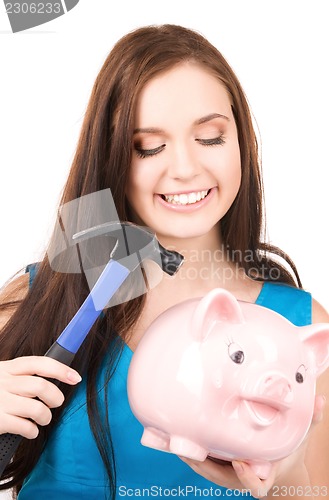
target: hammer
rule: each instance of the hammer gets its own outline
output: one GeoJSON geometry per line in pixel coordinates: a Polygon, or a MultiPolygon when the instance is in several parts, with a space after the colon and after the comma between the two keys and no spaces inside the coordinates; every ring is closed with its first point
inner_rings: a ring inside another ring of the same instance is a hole
{"type": "MultiPolygon", "coordinates": [[[[156,262],[165,273],[172,276],[177,273],[185,258],[177,252],[165,249],[158,241],[155,235],[149,230],[128,222],[110,222],[87,229],[73,235],[72,239],[78,244],[89,241],[93,238],[105,235],[110,236],[109,240],[112,244],[110,251],[110,258],[87,297],[75,315],[46,353],[45,356],[55,359],[69,366],[72,362],[76,354],[95,322],[116,292],[131,273],[141,266],[145,260],[156,262]]],[[[6,433],[0,436],[0,477],[16,450],[22,438],[18,435],[6,433]]],[[[52,380],[55,384],[60,382],[52,380]]]]}

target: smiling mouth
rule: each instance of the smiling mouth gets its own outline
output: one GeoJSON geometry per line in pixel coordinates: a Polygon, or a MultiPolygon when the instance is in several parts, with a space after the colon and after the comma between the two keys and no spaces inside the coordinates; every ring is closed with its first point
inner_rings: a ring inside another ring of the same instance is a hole
{"type": "Polygon", "coordinates": [[[209,190],[205,190],[187,193],[179,194],[177,194],[161,195],[161,198],[168,203],[176,205],[189,205],[194,204],[202,200],[207,197],[211,190],[212,189],[207,189],[209,190]]]}

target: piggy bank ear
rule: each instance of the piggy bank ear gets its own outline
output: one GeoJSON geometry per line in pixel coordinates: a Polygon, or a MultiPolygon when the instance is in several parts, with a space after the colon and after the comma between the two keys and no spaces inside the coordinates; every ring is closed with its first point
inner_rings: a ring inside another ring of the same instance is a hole
{"type": "Polygon", "coordinates": [[[300,328],[300,336],[303,343],[306,348],[309,352],[314,365],[316,376],[320,375],[323,372],[329,367],[329,324],[325,323],[316,323],[311,325],[300,328]]]}
{"type": "Polygon", "coordinates": [[[232,294],[223,289],[218,288],[213,290],[203,297],[196,308],[191,319],[193,337],[200,342],[205,340],[213,326],[216,322],[239,323],[243,323],[244,320],[241,309],[238,302],[232,294]]]}

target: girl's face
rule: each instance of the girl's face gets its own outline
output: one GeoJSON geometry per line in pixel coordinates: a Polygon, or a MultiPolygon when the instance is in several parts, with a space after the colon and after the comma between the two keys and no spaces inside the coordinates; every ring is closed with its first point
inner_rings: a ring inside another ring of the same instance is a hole
{"type": "Polygon", "coordinates": [[[182,63],[150,81],[141,92],[136,112],[136,119],[133,143],[133,156],[126,194],[134,215],[135,222],[143,224],[153,229],[158,237],[175,238],[192,238],[202,236],[212,231],[231,206],[238,192],[241,180],[241,165],[237,131],[231,108],[230,100],[224,87],[216,78],[199,65],[192,63],[182,63]]]}

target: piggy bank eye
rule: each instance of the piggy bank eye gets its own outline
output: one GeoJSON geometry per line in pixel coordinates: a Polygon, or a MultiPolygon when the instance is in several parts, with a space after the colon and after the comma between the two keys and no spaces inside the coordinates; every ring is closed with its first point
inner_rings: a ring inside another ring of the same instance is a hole
{"type": "Polygon", "coordinates": [[[303,383],[305,378],[306,369],[304,365],[301,365],[298,369],[295,375],[295,380],[296,378],[297,383],[303,383]]]}
{"type": "Polygon", "coordinates": [[[237,364],[242,364],[244,360],[244,353],[239,345],[234,343],[231,343],[228,347],[228,353],[232,361],[237,364]]]}

